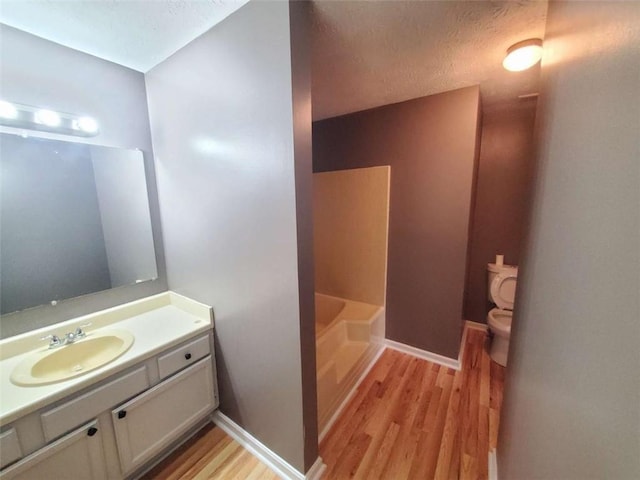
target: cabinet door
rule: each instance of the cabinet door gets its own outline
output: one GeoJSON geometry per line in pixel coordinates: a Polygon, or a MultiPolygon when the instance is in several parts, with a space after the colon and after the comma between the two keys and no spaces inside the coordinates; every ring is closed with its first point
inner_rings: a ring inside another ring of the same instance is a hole
{"type": "Polygon", "coordinates": [[[107,476],[102,444],[102,432],[96,420],[85,425],[67,435],[37,451],[15,464],[2,471],[2,480],[29,480],[38,479],[75,480],[79,479],[88,480],[104,480],[107,476]]]}
{"type": "Polygon", "coordinates": [[[214,409],[213,375],[211,357],[209,356],[199,362],[112,411],[113,422],[122,471],[126,475],[143,464],[180,436],[214,409]]]}

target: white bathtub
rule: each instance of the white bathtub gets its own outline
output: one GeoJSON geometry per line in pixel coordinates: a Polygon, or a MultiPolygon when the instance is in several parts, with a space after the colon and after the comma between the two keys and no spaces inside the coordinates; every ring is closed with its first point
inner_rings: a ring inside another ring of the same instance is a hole
{"type": "Polygon", "coordinates": [[[331,419],[348,394],[355,386],[358,380],[369,364],[383,346],[385,322],[384,307],[316,293],[316,353],[319,430],[322,434],[331,419]]]}
{"type": "Polygon", "coordinates": [[[316,339],[321,335],[336,321],[338,316],[342,311],[346,304],[345,300],[336,297],[315,293],[315,311],[316,333],[316,339]]]}

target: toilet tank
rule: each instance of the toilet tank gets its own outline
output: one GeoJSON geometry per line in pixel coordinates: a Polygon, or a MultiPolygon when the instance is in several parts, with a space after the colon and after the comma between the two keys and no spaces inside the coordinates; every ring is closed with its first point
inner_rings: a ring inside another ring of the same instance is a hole
{"type": "Polygon", "coordinates": [[[512,274],[517,275],[518,267],[510,265],[503,265],[499,266],[494,263],[489,263],[487,266],[488,275],[487,292],[488,302],[495,303],[492,297],[491,292],[491,285],[494,279],[498,274],[503,273],[512,274]]]}

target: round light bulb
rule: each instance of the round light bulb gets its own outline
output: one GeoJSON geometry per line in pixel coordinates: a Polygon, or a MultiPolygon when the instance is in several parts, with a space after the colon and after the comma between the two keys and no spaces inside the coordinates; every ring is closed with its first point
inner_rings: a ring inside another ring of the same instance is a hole
{"type": "Polygon", "coordinates": [[[543,52],[542,44],[542,40],[538,39],[529,39],[515,44],[507,50],[507,54],[503,62],[503,67],[509,71],[523,71],[535,65],[541,60],[543,52]]]}
{"type": "Polygon", "coordinates": [[[0,100],[0,117],[7,119],[13,119],[17,118],[18,114],[18,110],[14,105],[6,101],[0,100]]]}
{"type": "Polygon", "coordinates": [[[94,133],[98,131],[98,124],[96,120],[91,117],[80,117],[77,121],[78,128],[83,131],[87,133],[94,133]]]}
{"type": "Polygon", "coordinates": [[[53,111],[49,110],[44,110],[44,109],[36,112],[34,116],[35,122],[41,124],[51,127],[56,127],[60,125],[61,121],[59,114],[53,111]]]}

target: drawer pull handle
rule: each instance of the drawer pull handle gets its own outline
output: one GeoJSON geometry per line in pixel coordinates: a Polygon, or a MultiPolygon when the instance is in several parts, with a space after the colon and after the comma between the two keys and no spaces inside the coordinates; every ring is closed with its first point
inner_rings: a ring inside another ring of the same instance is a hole
{"type": "Polygon", "coordinates": [[[125,418],[127,414],[126,410],[120,410],[117,415],[119,419],[121,419],[125,418]]]}
{"type": "Polygon", "coordinates": [[[185,359],[188,360],[190,360],[192,356],[191,353],[186,353],[185,355],[185,359]]]}
{"type": "Polygon", "coordinates": [[[93,437],[98,431],[99,430],[95,427],[90,427],[87,432],[87,434],[89,437],[93,437]]]}

